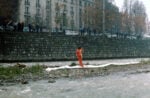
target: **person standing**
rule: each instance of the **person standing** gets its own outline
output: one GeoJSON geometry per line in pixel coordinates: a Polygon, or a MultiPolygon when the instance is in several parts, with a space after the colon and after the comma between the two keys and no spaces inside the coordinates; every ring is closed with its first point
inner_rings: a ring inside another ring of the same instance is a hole
{"type": "Polygon", "coordinates": [[[20,31],[23,32],[24,26],[24,22],[21,22],[20,27],[20,31]]]}
{"type": "Polygon", "coordinates": [[[29,32],[31,32],[32,28],[31,24],[30,23],[28,24],[29,32]]]}
{"type": "Polygon", "coordinates": [[[84,66],[82,62],[82,56],[83,58],[82,54],[83,50],[81,47],[78,47],[76,50],[76,55],[80,66],[83,68],[84,66]]]}

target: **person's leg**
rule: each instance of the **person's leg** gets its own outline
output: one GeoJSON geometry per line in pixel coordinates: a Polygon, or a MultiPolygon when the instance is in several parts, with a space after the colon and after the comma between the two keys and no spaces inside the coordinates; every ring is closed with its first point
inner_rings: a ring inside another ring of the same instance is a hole
{"type": "Polygon", "coordinates": [[[82,58],[80,57],[78,57],[79,64],[82,68],[83,67],[82,58]]]}

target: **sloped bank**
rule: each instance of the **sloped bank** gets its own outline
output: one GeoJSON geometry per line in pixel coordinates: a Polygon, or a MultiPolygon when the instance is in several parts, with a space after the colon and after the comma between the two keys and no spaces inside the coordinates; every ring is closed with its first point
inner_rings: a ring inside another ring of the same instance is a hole
{"type": "Polygon", "coordinates": [[[135,64],[119,65],[111,65],[103,67],[99,67],[87,68],[75,68],[63,69],[53,70],[49,72],[49,77],[56,78],[60,78],[64,77],[71,78],[89,77],[94,76],[103,76],[119,72],[126,72],[141,73],[150,72],[150,64],[145,62],[143,63],[142,61],[141,63],[135,64]]]}
{"type": "MultiPolygon", "coordinates": [[[[40,65],[32,67],[28,67],[23,69],[21,67],[21,69],[15,66],[13,69],[13,67],[9,68],[4,68],[0,67],[0,70],[4,69],[2,70],[4,71],[0,71],[0,86],[2,86],[7,85],[7,86],[11,85],[22,84],[26,84],[30,83],[30,81],[46,80],[48,80],[49,83],[53,83],[57,81],[57,79],[64,78],[72,78],[74,79],[79,78],[83,78],[97,76],[105,76],[116,73],[119,74],[119,72],[126,72],[129,74],[147,73],[150,72],[150,62],[142,62],[137,64],[119,65],[111,65],[103,67],[91,68],[67,68],[55,70],[52,70],[48,72],[46,70],[47,67],[44,65],[40,65]],[[18,73],[14,73],[14,71],[16,72],[18,73]]],[[[58,67],[59,66],[55,67],[58,68],[58,67]]],[[[88,66],[87,64],[86,66],[88,66]]]]}

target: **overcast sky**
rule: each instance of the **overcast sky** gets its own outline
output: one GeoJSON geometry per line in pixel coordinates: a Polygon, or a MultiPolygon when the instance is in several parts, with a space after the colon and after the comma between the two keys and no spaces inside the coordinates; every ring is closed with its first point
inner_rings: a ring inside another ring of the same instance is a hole
{"type": "MultiPolygon", "coordinates": [[[[148,16],[149,20],[150,20],[150,0],[140,0],[138,1],[142,1],[146,8],[146,12],[148,16]]],[[[122,8],[122,7],[124,0],[115,0],[116,5],[120,7],[118,8],[122,8]]]]}

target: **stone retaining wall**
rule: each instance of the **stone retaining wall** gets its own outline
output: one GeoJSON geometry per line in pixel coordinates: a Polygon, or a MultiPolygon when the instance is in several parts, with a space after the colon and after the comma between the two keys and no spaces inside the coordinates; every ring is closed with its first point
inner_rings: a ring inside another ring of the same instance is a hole
{"type": "Polygon", "coordinates": [[[76,59],[75,55],[75,51],[78,46],[82,46],[84,49],[84,59],[95,59],[108,58],[112,58],[141,57],[150,57],[150,40],[134,40],[126,39],[106,38],[98,36],[70,36],[50,36],[49,33],[29,33],[23,32],[25,33],[17,32],[1,32],[0,35],[0,61],[36,61],[65,60],[74,60],[76,59]]]}

